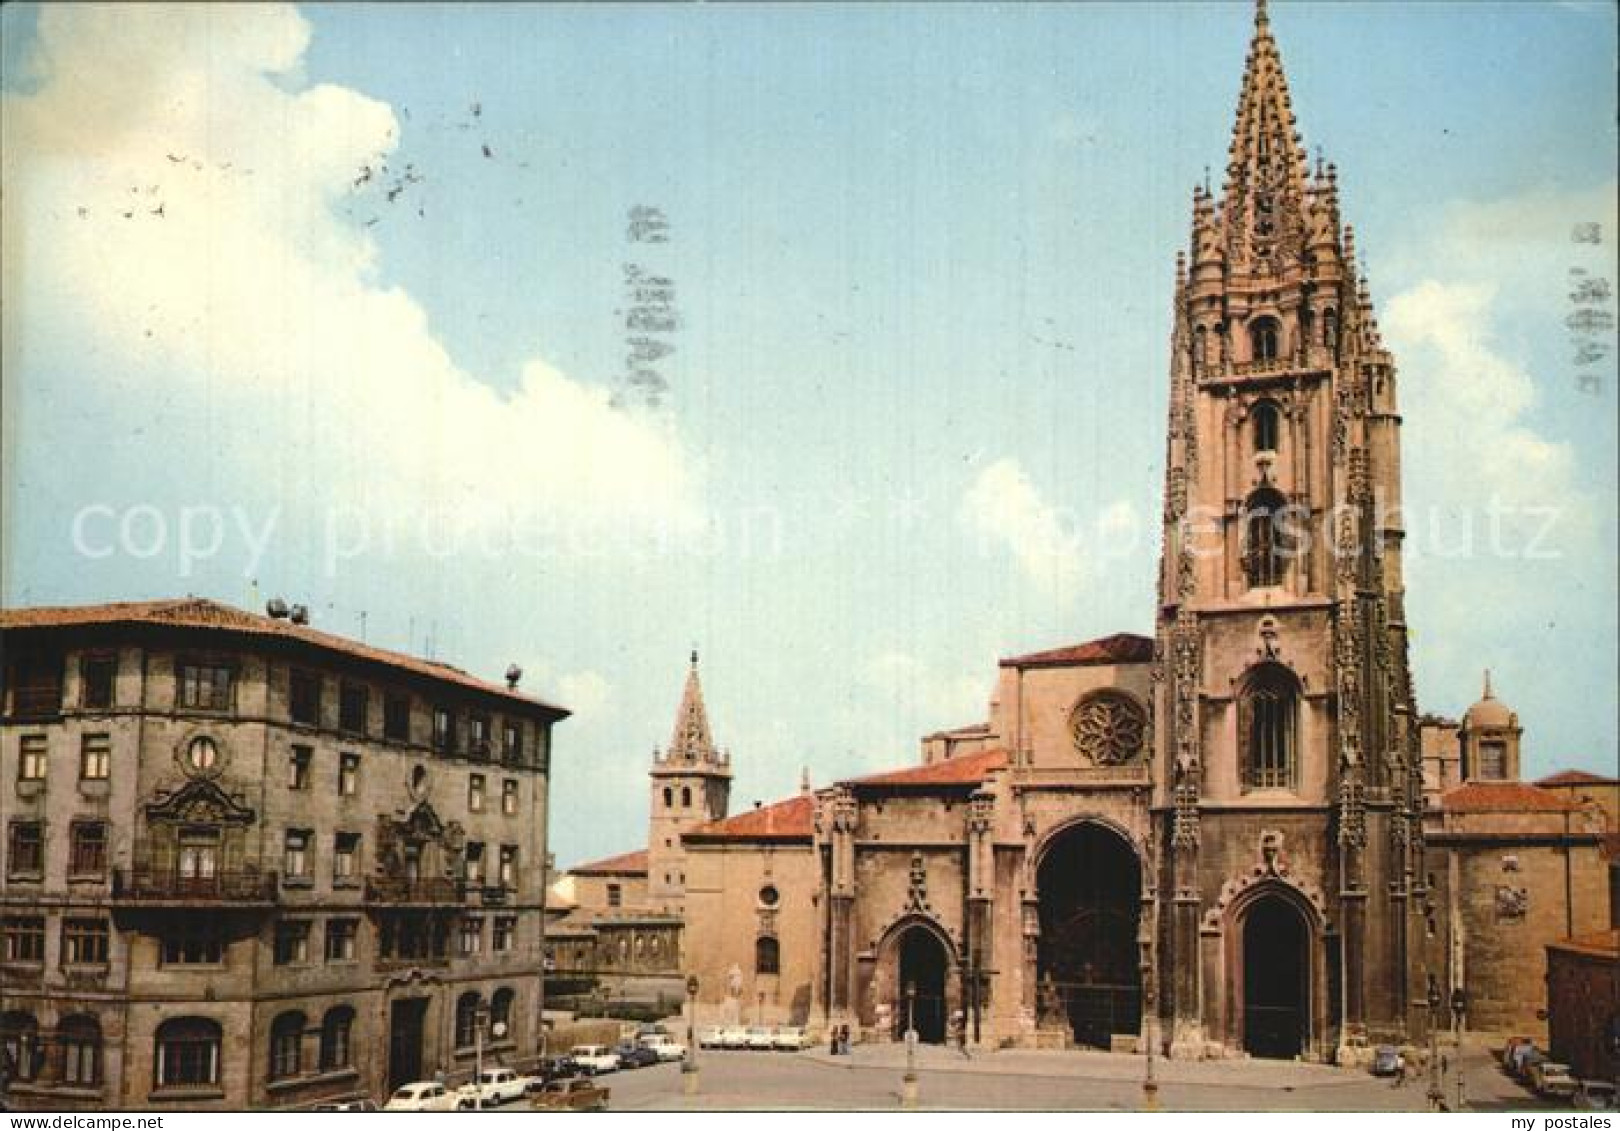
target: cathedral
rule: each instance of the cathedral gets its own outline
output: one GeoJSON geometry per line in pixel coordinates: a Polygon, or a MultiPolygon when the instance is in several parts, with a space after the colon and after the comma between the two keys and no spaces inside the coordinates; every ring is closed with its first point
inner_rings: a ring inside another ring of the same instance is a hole
{"type": "Polygon", "coordinates": [[[1379,331],[1331,164],[1306,162],[1279,52],[1259,0],[1221,191],[1194,190],[1189,245],[1175,266],[1161,556],[1153,637],[1124,634],[1001,660],[986,720],[924,737],[920,762],[729,815],[730,760],[713,745],[694,661],[670,746],[654,758],[648,850],[572,872],[579,906],[569,919],[679,924],[666,972],[697,977],[702,1019],[849,1028],[864,1039],[960,1039],[979,1046],[1154,1048],[1175,1057],[1247,1055],[1358,1063],[1378,1044],[1415,1042],[1467,1009],[1468,994],[1497,1002],[1502,1026],[1539,1024],[1523,972],[1555,938],[1608,926],[1603,813],[1518,779],[1517,723],[1489,691],[1459,725],[1417,714],[1408,662],[1397,372],[1379,331]],[[1524,867],[1555,851],[1535,817],[1562,819],[1565,888],[1526,894],[1549,914],[1542,937],[1500,900],[1497,867],[1524,867]],[[616,912],[600,898],[602,868],[618,869],[616,912]],[[1499,893],[1477,914],[1469,883],[1499,893]]]}

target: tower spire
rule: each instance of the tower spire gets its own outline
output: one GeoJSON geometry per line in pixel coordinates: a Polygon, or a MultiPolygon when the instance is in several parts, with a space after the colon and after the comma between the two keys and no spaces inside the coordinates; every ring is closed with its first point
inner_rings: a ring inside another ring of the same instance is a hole
{"type": "Polygon", "coordinates": [[[1306,156],[1299,143],[1289,90],[1278,47],[1272,36],[1266,0],[1257,0],[1253,33],[1240,92],[1230,149],[1224,212],[1228,220],[1230,249],[1240,255],[1247,250],[1264,259],[1278,242],[1299,234],[1307,168],[1306,156]]]}
{"type": "Polygon", "coordinates": [[[670,744],[666,752],[666,761],[681,763],[716,763],[719,758],[711,736],[699,675],[697,651],[694,647],[690,655],[690,665],[670,744]]]}

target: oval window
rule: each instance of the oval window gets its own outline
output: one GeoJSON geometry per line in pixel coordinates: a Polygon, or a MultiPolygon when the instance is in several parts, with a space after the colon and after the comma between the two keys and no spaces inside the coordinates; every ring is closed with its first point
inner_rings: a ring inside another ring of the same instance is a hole
{"type": "Polygon", "coordinates": [[[200,772],[210,771],[218,764],[218,744],[209,736],[199,736],[192,739],[187,749],[187,761],[191,768],[200,772]]]}

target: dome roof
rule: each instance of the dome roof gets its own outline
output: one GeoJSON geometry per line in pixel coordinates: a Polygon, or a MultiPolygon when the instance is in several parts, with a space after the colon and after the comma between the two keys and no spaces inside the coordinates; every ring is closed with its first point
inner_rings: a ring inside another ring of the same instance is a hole
{"type": "Polygon", "coordinates": [[[1471,706],[1464,715],[1464,726],[1469,729],[1492,728],[1513,728],[1516,724],[1515,715],[1507,705],[1495,697],[1492,691],[1489,671],[1485,672],[1483,697],[1471,706]]]}

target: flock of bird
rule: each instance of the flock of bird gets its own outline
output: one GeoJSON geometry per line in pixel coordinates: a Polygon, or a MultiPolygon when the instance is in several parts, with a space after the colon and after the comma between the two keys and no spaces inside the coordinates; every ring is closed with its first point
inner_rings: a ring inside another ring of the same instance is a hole
{"type": "MultiPolygon", "coordinates": [[[[361,165],[351,183],[350,190],[354,195],[371,194],[371,202],[395,206],[415,187],[427,180],[414,163],[406,163],[402,169],[396,169],[380,157],[361,165]]],[[[159,197],[161,185],[131,185],[127,191],[132,198],[112,210],[125,221],[148,216],[162,221],[167,215],[167,202],[159,197]]],[[[211,163],[184,153],[166,152],[165,158],[178,171],[188,169],[193,172],[202,172],[211,163]]],[[[459,131],[469,131],[484,120],[482,103],[475,101],[469,106],[467,116],[454,124],[459,131]]],[[[221,173],[230,173],[235,167],[236,175],[251,176],[255,170],[245,167],[237,168],[229,161],[212,163],[221,173]]],[[[490,140],[479,138],[477,144],[482,158],[493,161],[498,159],[490,140]]],[[[364,223],[365,227],[376,226],[384,214],[379,208],[364,223]]],[[[77,206],[77,216],[85,220],[93,214],[90,206],[77,206]]],[[[415,209],[418,218],[426,218],[425,206],[417,202],[415,209]]],[[[411,117],[409,108],[401,107],[401,114],[408,121],[411,117]]],[[[345,207],[346,215],[355,216],[354,207],[345,207]]],[[[528,162],[519,162],[519,168],[528,168],[528,162]]]]}

